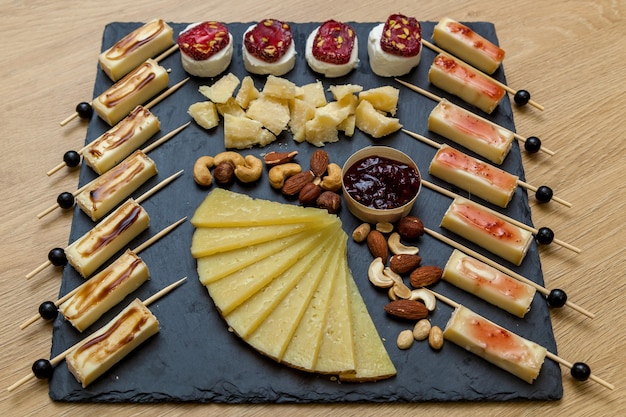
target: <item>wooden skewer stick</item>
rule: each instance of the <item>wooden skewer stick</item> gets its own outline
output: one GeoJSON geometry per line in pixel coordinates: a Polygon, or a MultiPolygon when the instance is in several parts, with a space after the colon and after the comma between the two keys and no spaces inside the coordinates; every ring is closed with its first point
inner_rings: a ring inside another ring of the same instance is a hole
{"type": "MultiPolygon", "coordinates": [[[[525,277],[497,263],[475,251],[462,245],[455,241],[443,235],[428,228],[425,228],[425,232],[431,236],[467,254],[472,256],[512,277],[533,287],[539,292],[545,296],[549,295],[550,291],[544,287],[525,277]]],[[[595,314],[579,306],[568,300],[565,305],[590,318],[595,318],[595,314]]]]}
{"type": "MultiPolygon", "coordinates": [[[[53,205],[52,205],[45,210],[38,214],[37,213],[37,218],[40,219],[49,214],[61,206],[57,203],[53,205]]],[[[88,188],[91,183],[91,182],[86,184],[82,187],[73,192],[72,194],[75,198],[77,196],[86,189],[88,188]]]]}
{"type": "Polygon", "coordinates": [[[188,77],[179,82],[168,89],[144,106],[144,108],[149,109],[163,100],[173,93],[177,90],[189,80],[189,77],[188,77]]]}
{"type": "MultiPolygon", "coordinates": [[[[186,221],[187,217],[185,216],[176,222],[165,228],[137,247],[132,251],[138,255],[142,251],[156,242],[172,231],[174,229],[185,221],[186,221]]],[[[82,286],[82,284],[62,297],[54,303],[57,307],[59,306],[73,296],[82,286]]],[[[41,318],[41,314],[36,314],[18,327],[22,330],[34,323],[41,318]]]]}
{"type": "MultiPolygon", "coordinates": [[[[64,126],[74,119],[79,116],[78,112],[75,112],[69,116],[65,119],[60,122],[60,126],[64,126]]],[[[90,107],[92,103],[93,102],[89,102],[90,107]]]]}
{"type": "MultiPolygon", "coordinates": [[[[460,308],[461,304],[447,297],[432,290],[426,289],[434,296],[441,301],[456,309],[456,308],[460,308]]],[[[554,361],[571,369],[573,366],[573,364],[546,350],[546,356],[550,359],[554,361]]],[[[594,375],[590,375],[589,378],[595,382],[611,390],[614,390],[614,385],[609,383],[594,375]]]]}
{"type": "MultiPolygon", "coordinates": [[[[447,52],[426,40],[422,39],[422,44],[430,49],[451,59],[458,61],[460,61],[460,59],[453,55],[447,52]]],[[[496,79],[472,66],[473,69],[482,75],[491,79],[495,83],[499,86],[504,89],[511,94],[515,95],[516,91],[515,90],[497,80],[496,79]]],[[[544,110],[544,107],[532,100],[529,100],[528,103],[534,107],[542,111],[544,110]]],[[[469,64],[463,61],[466,65],[470,66],[469,64]]]]}
{"type": "MultiPolygon", "coordinates": [[[[169,285],[147,299],[143,303],[146,307],[172,291],[185,281],[188,277],[183,277],[183,278],[169,285]]],[[[87,338],[82,341],[77,342],[76,344],[70,347],[60,354],[50,360],[50,364],[54,367],[68,356],[67,355],[75,349],[79,348],[84,341],[89,339],[87,338]]],[[[14,390],[36,376],[32,372],[25,376],[15,383],[7,388],[9,392],[14,390]]]]}
{"type": "MultiPolygon", "coordinates": [[[[59,171],[64,167],[66,166],[66,162],[62,162],[50,170],[46,173],[47,176],[51,176],[55,173],[59,171]]],[[[77,153],[82,156],[83,152],[87,149],[87,146],[86,146],[77,151],[77,153]]]]}
{"type": "MultiPolygon", "coordinates": [[[[152,195],[167,185],[175,179],[182,174],[183,170],[178,172],[163,180],[152,188],[142,195],[135,199],[135,203],[139,204],[152,195]]],[[[32,271],[26,275],[26,280],[31,278],[52,264],[50,260],[48,260],[32,271]]]]}
{"type": "MultiPolygon", "coordinates": [[[[429,98],[434,101],[439,102],[443,100],[442,98],[426,90],[402,80],[395,78],[397,82],[412,90],[429,98]]],[[[507,130],[512,133],[515,138],[523,142],[526,142],[526,138],[499,125],[493,122],[478,115],[474,114],[475,117],[486,122],[498,127],[503,128],[507,130]]],[[[546,148],[542,145],[539,150],[551,156],[555,155],[555,152],[546,148]]]]}
{"type": "MultiPolygon", "coordinates": [[[[497,211],[493,211],[494,214],[503,219],[507,221],[536,235],[539,231],[537,229],[516,220],[501,213],[497,211]]],[[[422,184],[428,188],[439,193],[447,196],[453,199],[461,196],[446,189],[428,181],[422,179],[422,184]]],[[[565,248],[577,253],[581,253],[580,249],[576,247],[558,239],[554,238],[553,242],[565,248]]]]}
{"type": "MultiPolygon", "coordinates": [[[[405,133],[410,136],[437,149],[441,149],[442,145],[422,135],[410,131],[406,129],[400,129],[405,133]]],[[[538,188],[521,180],[517,179],[517,185],[530,190],[533,192],[536,192],[538,188]]],[[[553,196],[552,199],[556,202],[570,208],[572,207],[572,204],[558,197],[553,196]]]]}

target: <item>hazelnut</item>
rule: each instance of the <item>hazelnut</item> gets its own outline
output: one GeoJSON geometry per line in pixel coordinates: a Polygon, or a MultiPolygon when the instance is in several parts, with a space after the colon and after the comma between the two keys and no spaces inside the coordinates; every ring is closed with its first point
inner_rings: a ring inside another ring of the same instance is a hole
{"type": "Polygon", "coordinates": [[[337,193],[330,191],[323,191],[317,199],[316,204],[319,208],[325,209],[331,214],[336,214],[339,210],[341,206],[341,197],[337,193]]]}
{"type": "Polygon", "coordinates": [[[424,226],[422,222],[418,217],[409,215],[402,218],[398,223],[397,230],[401,237],[405,239],[410,240],[416,239],[424,234],[424,226]]]}
{"type": "Polygon", "coordinates": [[[230,161],[225,161],[218,164],[214,169],[213,176],[216,182],[220,184],[228,184],[233,180],[234,176],[235,167],[230,161]]]}
{"type": "Polygon", "coordinates": [[[305,184],[298,194],[299,201],[301,205],[310,206],[315,205],[318,198],[321,194],[322,191],[320,186],[310,182],[305,184]]]}

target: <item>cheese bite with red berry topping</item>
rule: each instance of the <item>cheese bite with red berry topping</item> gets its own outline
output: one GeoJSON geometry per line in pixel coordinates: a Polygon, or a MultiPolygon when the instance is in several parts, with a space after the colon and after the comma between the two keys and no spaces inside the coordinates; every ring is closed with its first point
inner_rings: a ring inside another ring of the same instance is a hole
{"type": "Polygon", "coordinates": [[[207,21],[189,25],[187,28],[180,33],[177,40],[181,53],[182,66],[186,72],[192,75],[200,77],[215,77],[227,69],[231,62],[233,50],[233,38],[224,24],[216,21],[207,21]]]}
{"type": "Polygon", "coordinates": [[[242,51],[244,66],[248,72],[261,75],[265,75],[270,74],[276,76],[281,76],[292,70],[295,64],[296,58],[296,54],[295,45],[291,28],[289,24],[275,19],[265,19],[249,27],[244,34],[242,51]]]}
{"type": "Polygon", "coordinates": [[[336,78],[347,74],[358,66],[358,39],[355,30],[350,25],[332,20],[328,20],[311,33],[307,39],[305,57],[312,70],[329,78],[336,78]]]}
{"type": "Polygon", "coordinates": [[[406,74],[419,64],[421,58],[422,46],[421,26],[415,18],[405,16],[401,14],[391,14],[385,22],[374,27],[370,32],[368,38],[368,53],[370,65],[374,73],[383,77],[401,76],[406,74]]]}

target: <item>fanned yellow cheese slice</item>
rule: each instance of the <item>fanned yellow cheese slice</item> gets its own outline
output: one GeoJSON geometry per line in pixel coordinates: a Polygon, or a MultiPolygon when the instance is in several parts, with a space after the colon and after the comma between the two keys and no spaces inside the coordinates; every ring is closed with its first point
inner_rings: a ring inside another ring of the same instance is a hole
{"type": "Polygon", "coordinates": [[[355,357],[355,373],[352,372],[340,374],[340,380],[355,382],[375,381],[391,377],[396,375],[397,371],[386,350],[382,340],[373,322],[356,284],[350,272],[348,285],[351,308],[353,338],[355,357]]]}
{"type": "Polygon", "coordinates": [[[275,278],[291,267],[301,258],[322,242],[327,235],[325,230],[300,241],[286,249],[214,282],[207,284],[208,291],[216,306],[223,315],[227,314],[262,288],[275,278]]]}
{"type": "Polygon", "coordinates": [[[307,371],[312,372],[315,367],[326,321],[331,294],[337,277],[337,272],[340,265],[340,261],[345,253],[345,241],[342,240],[338,250],[331,254],[331,258],[327,270],[308,304],[288,345],[282,358],[282,362],[292,367],[307,371]]]}
{"type": "Polygon", "coordinates": [[[305,231],[294,235],[276,239],[254,245],[231,250],[226,252],[217,253],[197,259],[197,268],[201,283],[204,285],[222,278],[239,270],[262,260],[280,251],[289,247],[305,238],[311,232],[305,231]]]}
{"type": "Polygon", "coordinates": [[[344,253],[340,261],[337,272],[337,277],[333,286],[329,308],[316,364],[314,370],[319,373],[332,374],[349,373],[355,371],[355,362],[352,327],[350,300],[348,294],[347,258],[344,253]]]}
{"type": "MultiPolygon", "coordinates": [[[[294,294],[307,286],[311,286],[311,294],[317,285],[318,278],[323,270],[313,263],[318,262],[326,263],[328,258],[325,254],[329,248],[321,244],[299,260],[296,264],[259,291],[226,316],[226,321],[236,334],[245,339],[265,320],[279,303],[289,294],[294,294]]],[[[285,330],[282,326],[280,330],[285,330]]]]}
{"type": "MultiPolygon", "coordinates": [[[[320,280],[316,282],[308,282],[304,281],[279,304],[266,319],[246,341],[264,354],[278,361],[282,361],[285,352],[302,318],[307,306],[322,278],[320,276],[320,280]]],[[[321,272],[322,277],[328,275],[327,270],[321,272]]]]}
{"type": "Polygon", "coordinates": [[[233,227],[199,228],[194,231],[192,238],[191,252],[193,257],[198,258],[245,247],[292,235],[306,230],[315,229],[319,229],[328,223],[319,224],[315,223],[300,223],[296,224],[284,224],[246,227],[233,227]]]}
{"type": "Polygon", "coordinates": [[[190,221],[196,227],[223,227],[269,225],[289,224],[306,222],[327,221],[329,216],[326,210],[309,207],[305,207],[259,199],[254,199],[249,196],[233,192],[220,188],[216,188],[208,194],[205,199],[196,210],[190,221]]]}

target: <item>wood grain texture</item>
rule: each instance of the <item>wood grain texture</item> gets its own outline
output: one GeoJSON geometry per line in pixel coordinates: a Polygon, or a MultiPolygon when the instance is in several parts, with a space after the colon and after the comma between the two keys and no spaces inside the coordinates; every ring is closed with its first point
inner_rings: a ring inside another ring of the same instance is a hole
{"type": "Polygon", "coordinates": [[[617,416],[626,406],[624,366],[626,343],[626,320],[623,314],[626,229],[624,219],[626,196],[623,110],[626,106],[626,84],[623,80],[626,30],[626,2],[614,0],[555,2],[502,0],[496,4],[484,0],[423,2],[405,1],[364,1],[347,8],[344,2],[325,0],[309,2],[244,1],[225,3],[179,1],[159,4],[141,0],[132,3],[116,0],[97,2],[24,0],[3,2],[0,53],[0,143],[3,159],[0,168],[0,194],[3,204],[0,249],[4,255],[0,275],[0,347],[3,359],[0,363],[0,386],[8,387],[26,373],[34,359],[49,356],[51,327],[40,322],[22,331],[17,326],[34,313],[41,301],[57,297],[60,274],[51,267],[27,282],[23,276],[46,259],[49,248],[67,245],[72,214],[58,211],[39,221],[35,216],[63,190],[75,190],[78,172],[64,169],[49,179],[44,173],[59,163],[65,150],[79,148],[84,141],[85,125],[77,120],[62,128],[58,123],[71,113],[77,102],[91,98],[103,27],[110,21],[146,21],[155,16],[179,23],[201,18],[228,21],[254,21],[268,16],[296,22],[321,21],[330,18],[351,21],[380,21],[397,11],[435,22],[446,15],[460,21],[489,21],[495,24],[502,47],[506,50],[505,69],[510,87],[528,89],[546,109],[543,113],[531,107],[514,109],[517,131],[524,136],[537,135],[556,155],[525,155],[526,177],[531,184],[548,184],[564,199],[573,203],[573,208],[531,203],[535,225],[552,227],[558,237],[584,250],[579,256],[555,245],[541,249],[546,286],[565,288],[572,300],[596,313],[595,320],[586,319],[569,309],[554,311],[552,318],[560,356],[572,361],[587,361],[597,375],[616,385],[612,392],[594,383],[577,383],[563,368],[564,398],[552,403],[376,404],[231,406],[212,404],[95,405],[52,403],[47,395],[47,382],[34,381],[14,392],[0,391],[0,413],[11,416],[78,415],[93,414],[187,416],[215,414],[226,416],[271,416],[279,413],[324,416],[329,414],[390,416],[407,415],[452,416],[485,415],[518,416],[532,415],[617,416]]]}

